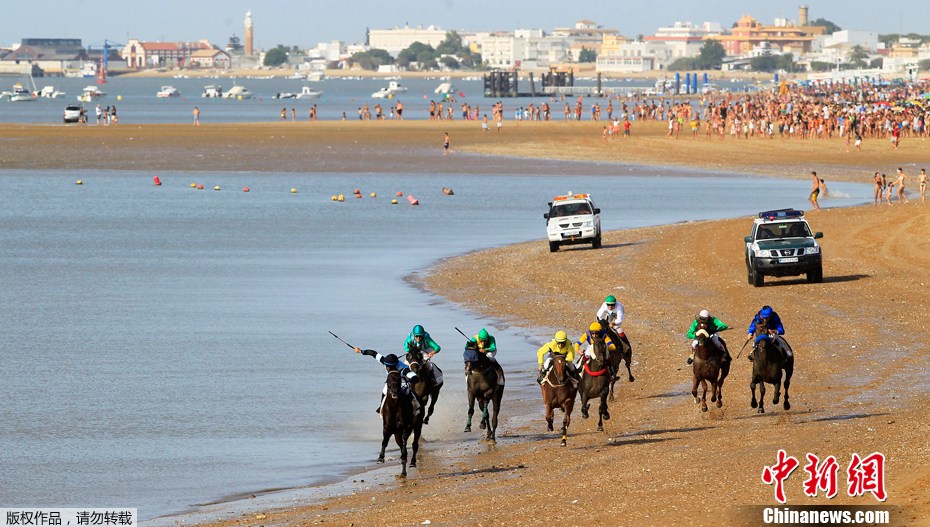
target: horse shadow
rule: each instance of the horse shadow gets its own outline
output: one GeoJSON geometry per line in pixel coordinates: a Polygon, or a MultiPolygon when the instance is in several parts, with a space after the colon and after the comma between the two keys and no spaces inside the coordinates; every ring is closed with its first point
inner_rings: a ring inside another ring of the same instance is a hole
{"type": "Polygon", "coordinates": [[[669,433],[684,433],[707,430],[717,428],[714,426],[697,426],[693,427],[686,427],[666,429],[652,429],[626,433],[617,437],[625,437],[644,436],[657,435],[669,433]]]}
{"type": "Polygon", "coordinates": [[[607,446],[615,446],[638,445],[653,444],[665,442],[680,439],[677,437],[649,438],[632,438],[626,439],[610,438],[607,442],[607,446]]]}
{"type": "Polygon", "coordinates": [[[868,413],[846,414],[831,416],[820,417],[809,420],[809,422],[818,422],[841,421],[860,419],[891,415],[887,412],[878,412],[874,413],[868,413]]]}

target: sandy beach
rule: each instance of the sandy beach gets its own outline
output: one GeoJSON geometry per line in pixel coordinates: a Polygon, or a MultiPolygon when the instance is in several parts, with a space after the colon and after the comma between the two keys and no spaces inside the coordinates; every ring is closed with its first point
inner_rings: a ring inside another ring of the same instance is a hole
{"type": "MultiPolygon", "coordinates": [[[[255,513],[234,513],[211,526],[278,525],[488,525],[759,525],[762,506],[774,506],[773,488],[760,482],[763,466],[775,464],[779,448],[803,462],[787,482],[788,505],[861,505],[891,509],[894,525],[930,525],[930,432],[928,340],[921,322],[927,313],[930,209],[911,193],[911,204],[818,211],[807,215],[813,229],[824,232],[824,284],[810,284],[798,279],[772,279],[761,289],[747,285],[743,254],[750,218],[654,227],[606,233],[600,250],[581,247],[550,254],[544,240],[472,253],[442,262],[427,275],[411,277],[419,286],[503,324],[546,329],[538,338],[546,341],[557,328],[580,334],[606,294],[616,294],[627,310],[624,327],[633,345],[635,383],[620,382],[605,433],[574,411],[568,448],[560,448],[557,435],[546,433],[541,402],[505,400],[498,444],[493,447],[463,434],[462,456],[447,457],[424,443],[421,464],[406,481],[374,486],[358,480],[346,495],[320,502],[255,513]],[[696,312],[705,307],[736,329],[723,334],[735,355],[752,315],[763,304],[772,304],[780,314],[797,357],[789,412],[767,402],[767,414],[759,415],[749,405],[749,364],[744,355],[735,361],[724,388],[724,407],[702,414],[691,398],[686,331],[696,312]],[[845,495],[845,469],[852,453],[865,455],[884,453],[887,501],[845,495]],[[840,493],[834,499],[804,497],[804,454],[838,458],[840,493]]],[[[491,166],[503,172],[523,157],[656,166],[691,166],[731,172],[802,178],[813,168],[825,178],[868,182],[874,170],[892,173],[896,167],[930,164],[930,151],[922,140],[904,141],[897,151],[881,141],[865,141],[863,153],[846,153],[841,139],[819,141],[666,139],[662,123],[636,123],[631,140],[602,141],[599,123],[506,123],[502,133],[482,133],[476,122],[310,122],[212,126],[205,114],[202,125],[122,125],[111,127],[8,125],[0,129],[0,167],[34,169],[220,170],[361,172],[389,167],[391,171],[479,173],[491,166]],[[440,150],[444,131],[451,134],[453,155],[443,157],[440,150]]],[[[532,386],[535,375],[535,349],[503,349],[501,353],[526,355],[526,369],[508,374],[508,382],[532,386]]]]}

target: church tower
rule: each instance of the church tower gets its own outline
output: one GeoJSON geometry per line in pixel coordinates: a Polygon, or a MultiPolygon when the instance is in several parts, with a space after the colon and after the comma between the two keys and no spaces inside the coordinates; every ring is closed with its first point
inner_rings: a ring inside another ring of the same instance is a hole
{"type": "Polygon", "coordinates": [[[253,41],[253,27],[252,14],[250,9],[246,14],[244,23],[245,39],[245,56],[252,56],[254,52],[253,41]]]}

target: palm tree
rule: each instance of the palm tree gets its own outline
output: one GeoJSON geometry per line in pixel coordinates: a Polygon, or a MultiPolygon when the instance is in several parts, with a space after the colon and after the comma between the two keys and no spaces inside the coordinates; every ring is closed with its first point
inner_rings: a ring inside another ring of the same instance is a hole
{"type": "Polygon", "coordinates": [[[854,45],[850,50],[847,57],[849,62],[856,66],[860,68],[866,66],[869,55],[868,51],[859,45],[854,45]]]}

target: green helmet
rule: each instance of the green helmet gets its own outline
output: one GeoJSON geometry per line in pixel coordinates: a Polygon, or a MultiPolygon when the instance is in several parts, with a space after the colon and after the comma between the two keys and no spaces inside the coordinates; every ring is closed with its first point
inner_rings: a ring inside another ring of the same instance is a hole
{"type": "Polygon", "coordinates": [[[610,304],[616,304],[617,301],[614,295],[608,295],[605,300],[605,303],[610,304]]]}
{"type": "Polygon", "coordinates": [[[483,328],[479,331],[478,336],[478,340],[485,341],[487,341],[490,335],[489,334],[486,329],[483,328]]]}
{"type": "Polygon", "coordinates": [[[425,335],[425,330],[422,326],[418,324],[413,327],[412,334],[415,336],[421,336],[421,337],[425,335]]]}

